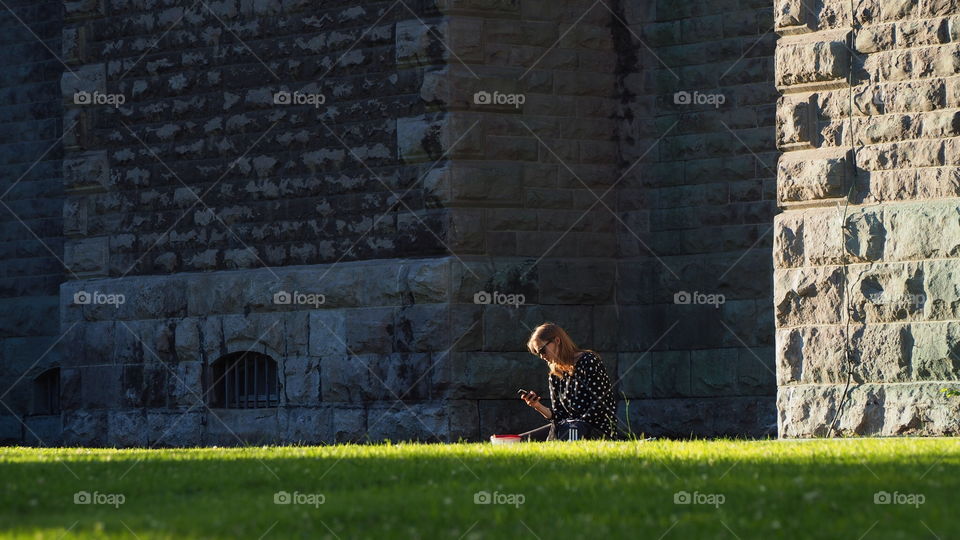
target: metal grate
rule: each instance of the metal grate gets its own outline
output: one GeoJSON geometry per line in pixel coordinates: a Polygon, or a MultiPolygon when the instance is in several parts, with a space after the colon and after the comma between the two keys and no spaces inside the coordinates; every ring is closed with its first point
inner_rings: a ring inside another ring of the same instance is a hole
{"type": "Polygon", "coordinates": [[[214,407],[242,409],[276,407],[279,403],[277,364],[273,359],[266,355],[255,353],[243,353],[222,358],[214,364],[214,407]]]}

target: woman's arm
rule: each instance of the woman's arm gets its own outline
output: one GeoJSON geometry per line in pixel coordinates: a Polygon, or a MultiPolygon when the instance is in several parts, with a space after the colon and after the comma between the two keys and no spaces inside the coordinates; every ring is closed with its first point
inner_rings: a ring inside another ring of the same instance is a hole
{"type": "Polygon", "coordinates": [[[533,408],[543,415],[547,420],[552,419],[553,413],[551,409],[541,404],[538,400],[533,406],[533,408]]]}
{"type": "Polygon", "coordinates": [[[553,417],[553,413],[551,409],[545,406],[540,403],[540,398],[534,391],[529,391],[521,397],[528,405],[536,410],[547,419],[551,419],[553,417]]]}

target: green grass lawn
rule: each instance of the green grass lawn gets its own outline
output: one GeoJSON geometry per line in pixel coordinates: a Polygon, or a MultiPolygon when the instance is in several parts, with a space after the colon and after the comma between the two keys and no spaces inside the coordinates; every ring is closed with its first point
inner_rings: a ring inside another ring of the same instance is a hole
{"type": "Polygon", "coordinates": [[[960,499],[960,448],[956,439],[866,439],[802,441],[688,441],[533,443],[507,447],[482,444],[224,448],[145,450],[0,448],[0,535],[19,538],[103,537],[116,538],[539,538],[850,538],[960,538],[957,504],[960,499]],[[75,504],[76,493],[86,491],[97,504],[75,504]],[[886,492],[892,504],[876,504],[877,492],[886,492]],[[284,491],[295,504],[275,504],[284,491]],[[677,497],[694,503],[678,505],[677,497]],[[477,497],[493,502],[477,505],[477,497]]]}

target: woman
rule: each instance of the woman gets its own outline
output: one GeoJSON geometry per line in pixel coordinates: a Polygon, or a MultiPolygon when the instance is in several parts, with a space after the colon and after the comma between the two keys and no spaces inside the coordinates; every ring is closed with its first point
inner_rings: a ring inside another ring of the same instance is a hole
{"type": "Polygon", "coordinates": [[[551,422],[547,425],[522,434],[523,440],[566,440],[590,438],[620,438],[616,426],[615,406],[611,384],[604,365],[598,354],[591,350],[579,349],[563,329],[552,323],[544,323],[537,327],[531,335],[527,344],[529,351],[547,362],[549,369],[548,384],[551,408],[540,404],[540,398],[533,390],[521,394],[524,401],[551,422]]]}

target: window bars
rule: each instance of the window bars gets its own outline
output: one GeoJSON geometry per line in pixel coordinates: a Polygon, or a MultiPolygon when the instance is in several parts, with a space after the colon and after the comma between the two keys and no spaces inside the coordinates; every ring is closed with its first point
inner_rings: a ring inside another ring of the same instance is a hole
{"type": "Polygon", "coordinates": [[[277,362],[267,355],[247,352],[222,358],[214,364],[214,390],[212,407],[240,409],[277,407],[279,403],[277,368],[277,362]]]}

